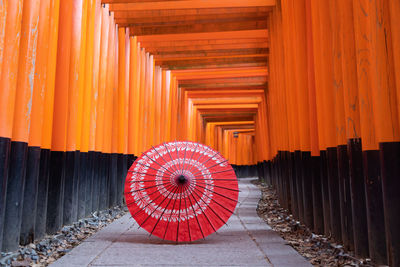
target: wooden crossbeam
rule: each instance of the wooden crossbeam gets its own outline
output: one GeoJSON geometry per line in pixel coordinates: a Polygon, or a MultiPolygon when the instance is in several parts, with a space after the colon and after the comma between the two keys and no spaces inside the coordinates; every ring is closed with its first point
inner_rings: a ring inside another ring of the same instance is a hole
{"type": "Polygon", "coordinates": [[[238,90],[238,91],[242,90],[245,90],[249,92],[247,93],[251,93],[251,91],[256,91],[260,90],[264,91],[265,90],[267,85],[266,83],[260,84],[256,84],[256,86],[253,82],[253,84],[249,84],[245,85],[241,84],[236,85],[236,84],[232,85],[228,84],[229,85],[219,85],[219,84],[214,87],[210,85],[204,86],[200,86],[202,85],[195,87],[191,86],[185,87],[184,85],[180,85],[181,88],[187,91],[194,92],[196,92],[215,91],[216,93],[224,90],[228,90],[232,92],[238,90]]]}
{"type": "Polygon", "coordinates": [[[174,59],[156,61],[156,64],[170,69],[187,68],[196,68],[210,66],[208,67],[225,66],[235,66],[235,64],[250,63],[254,66],[254,63],[264,63],[260,65],[267,65],[267,55],[258,55],[254,56],[250,55],[248,56],[244,56],[222,57],[215,57],[193,58],[181,58],[177,60],[172,60],[174,59]]]}
{"type": "Polygon", "coordinates": [[[200,0],[202,1],[194,0],[188,0],[186,1],[170,1],[148,2],[124,3],[110,4],[110,10],[114,11],[118,11],[122,10],[127,11],[154,10],[178,9],[209,8],[218,8],[241,7],[271,7],[275,6],[276,2],[275,0],[245,0],[247,1],[239,0],[200,0]]]}
{"type": "Polygon", "coordinates": [[[143,19],[156,18],[154,17],[164,18],[169,17],[173,19],[180,16],[190,16],[192,17],[203,16],[203,15],[211,17],[213,16],[234,14],[241,13],[269,12],[270,12],[272,7],[242,7],[240,8],[210,8],[198,9],[194,8],[190,9],[176,9],[154,10],[147,10],[135,11],[123,10],[113,11],[116,19],[129,19],[139,21],[143,19]]]}
{"type": "Polygon", "coordinates": [[[162,66],[164,68],[171,70],[183,70],[197,68],[202,68],[206,69],[213,68],[237,67],[256,67],[263,66],[267,67],[268,64],[267,61],[252,62],[248,62],[246,61],[244,62],[231,62],[227,63],[221,62],[214,62],[216,63],[208,62],[204,64],[200,62],[195,62],[192,64],[184,64],[172,65],[168,65],[164,62],[162,66]]]}
{"type": "Polygon", "coordinates": [[[265,29],[267,26],[267,22],[266,18],[256,18],[257,20],[243,21],[225,22],[197,23],[188,24],[180,25],[173,25],[151,26],[133,26],[129,27],[130,33],[137,36],[148,35],[173,34],[184,33],[190,32],[195,33],[211,32],[230,31],[253,30],[258,29],[265,29]]]}
{"type": "Polygon", "coordinates": [[[182,77],[186,75],[187,74],[191,75],[192,74],[199,74],[199,75],[208,73],[212,73],[219,72],[217,73],[224,72],[240,72],[238,71],[245,73],[250,72],[261,71],[265,71],[266,69],[267,68],[259,67],[240,67],[236,68],[234,67],[230,67],[228,68],[224,68],[206,69],[206,70],[201,68],[197,69],[183,70],[179,70],[173,71],[173,74],[177,77],[182,77]]]}
{"type": "Polygon", "coordinates": [[[175,78],[176,76],[179,82],[186,80],[197,80],[206,79],[219,78],[223,78],[230,77],[228,78],[241,77],[248,77],[267,76],[268,72],[267,68],[258,67],[254,68],[247,68],[249,69],[241,68],[224,68],[220,70],[216,69],[208,70],[201,69],[203,70],[185,71],[178,71],[174,72],[175,78]]]}
{"type": "Polygon", "coordinates": [[[250,38],[248,39],[257,38],[264,38],[266,41],[268,37],[268,29],[259,29],[257,30],[230,31],[225,31],[205,33],[191,33],[169,34],[164,34],[161,39],[160,35],[154,35],[138,36],[138,42],[143,43],[148,42],[152,42],[163,41],[161,42],[170,41],[181,41],[204,40],[210,40],[235,39],[239,39],[250,38]]]}
{"type": "Polygon", "coordinates": [[[257,19],[259,20],[267,18],[269,12],[244,12],[240,9],[236,9],[238,13],[230,13],[214,14],[211,16],[210,14],[198,15],[189,15],[159,16],[154,16],[138,18],[126,17],[116,18],[115,21],[120,27],[133,26],[153,27],[158,26],[175,25],[211,23],[230,22],[236,22],[249,20],[253,20],[257,19]]]}
{"type": "Polygon", "coordinates": [[[206,122],[212,125],[220,126],[231,127],[233,126],[234,128],[235,126],[237,127],[239,126],[248,127],[250,128],[254,126],[255,122],[256,121],[253,120],[249,121],[224,121],[210,122],[206,122]]]}
{"type": "Polygon", "coordinates": [[[206,123],[213,122],[228,122],[245,121],[249,121],[254,120],[254,115],[244,114],[240,114],[232,115],[228,117],[221,114],[213,114],[211,115],[207,113],[206,114],[202,114],[203,119],[206,123]]]}
{"type": "MultiPolygon", "coordinates": [[[[105,3],[132,3],[149,2],[153,2],[156,0],[103,0],[100,2],[105,3]]],[[[164,2],[177,1],[187,1],[185,0],[157,0],[157,2],[161,2],[166,1],[164,2]]]]}
{"type": "Polygon", "coordinates": [[[205,45],[197,44],[190,44],[189,40],[186,45],[177,43],[176,41],[175,45],[167,46],[159,46],[155,47],[150,45],[146,45],[146,51],[155,55],[165,53],[172,52],[176,52],[178,53],[182,51],[207,51],[211,50],[234,49],[244,49],[267,48],[269,47],[266,41],[247,43],[231,43],[227,42],[226,44],[203,44],[205,45]]]}
{"type": "Polygon", "coordinates": [[[211,112],[215,111],[220,110],[224,112],[228,112],[234,110],[240,110],[244,112],[253,111],[258,111],[258,104],[232,104],[212,105],[208,105],[204,104],[206,105],[197,105],[197,109],[200,110],[208,110],[211,112]]]}
{"type": "Polygon", "coordinates": [[[201,90],[207,89],[207,88],[215,90],[219,90],[222,88],[234,88],[235,86],[242,87],[249,87],[247,88],[256,87],[262,87],[267,88],[269,83],[265,82],[225,82],[227,83],[215,84],[182,84],[182,87],[185,87],[186,89],[201,90]]]}
{"type": "Polygon", "coordinates": [[[202,51],[183,51],[179,52],[177,51],[173,52],[155,53],[154,57],[156,61],[177,60],[203,59],[212,58],[221,58],[244,57],[266,57],[269,52],[267,48],[257,48],[253,49],[230,49],[202,51]]]}
{"type": "Polygon", "coordinates": [[[199,111],[201,119],[205,121],[214,121],[212,120],[218,121],[222,119],[220,118],[224,118],[229,119],[230,117],[233,121],[236,118],[250,118],[250,120],[254,120],[254,116],[256,115],[256,112],[252,111],[251,112],[235,111],[226,111],[220,110],[212,112],[206,110],[203,110],[199,111]],[[229,114],[229,116],[226,115],[229,114]]]}
{"type": "Polygon", "coordinates": [[[207,85],[211,84],[215,85],[222,84],[231,84],[235,83],[240,84],[246,83],[251,84],[255,84],[253,83],[260,84],[265,83],[269,80],[267,76],[256,76],[254,77],[234,77],[214,78],[210,78],[200,79],[202,78],[197,79],[185,80],[180,83],[180,86],[184,87],[197,86],[207,85]]]}

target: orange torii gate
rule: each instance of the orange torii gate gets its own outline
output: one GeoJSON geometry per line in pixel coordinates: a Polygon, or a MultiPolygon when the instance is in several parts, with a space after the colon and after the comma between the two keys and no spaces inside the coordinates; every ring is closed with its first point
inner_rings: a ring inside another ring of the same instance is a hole
{"type": "Polygon", "coordinates": [[[65,224],[69,224],[95,211],[123,203],[122,190],[127,168],[140,153],[161,142],[179,139],[208,142],[238,164],[250,165],[256,162],[259,176],[277,189],[281,205],[316,233],[324,233],[362,257],[369,257],[377,264],[400,265],[400,201],[398,192],[400,171],[400,33],[399,22],[400,4],[398,0],[247,0],[174,0],[70,0],[1,0],[0,11],[0,240],[2,250],[9,251],[57,231],[65,224]]]}

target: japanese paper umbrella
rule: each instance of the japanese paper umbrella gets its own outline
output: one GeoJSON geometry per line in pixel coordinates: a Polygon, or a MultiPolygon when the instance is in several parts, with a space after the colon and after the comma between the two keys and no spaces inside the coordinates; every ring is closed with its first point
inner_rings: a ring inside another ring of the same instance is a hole
{"type": "Polygon", "coordinates": [[[214,232],[226,223],[232,214],[236,206],[238,198],[238,184],[236,176],[230,164],[219,153],[204,145],[193,142],[170,142],[153,147],[140,156],[129,169],[125,184],[125,197],[128,208],[132,216],[140,226],[150,233],[163,239],[179,242],[186,242],[204,238],[214,232]]]}

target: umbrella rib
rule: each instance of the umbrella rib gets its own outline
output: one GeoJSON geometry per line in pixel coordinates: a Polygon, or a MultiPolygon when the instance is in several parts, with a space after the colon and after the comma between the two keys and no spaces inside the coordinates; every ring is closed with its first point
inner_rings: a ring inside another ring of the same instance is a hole
{"type": "Polygon", "coordinates": [[[205,237],[205,236],[202,229],[199,221],[197,215],[196,211],[194,209],[193,205],[189,196],[188,197],[189,201],[194,214],[198,225],[201,233],[204,239],[205,237]]]}
{"type": "Polygon", "coordinates": [[[173,193],[174,191],[172,198],[171,197],[168,202],[162,213],[158,219],[151,232],[150,233],[151,236],[153,232],[161,219],[173,198],[174,198],[176,191],[177,193],[178,187],[175,187],[173,193]]]}
{"type": "MultiPolygon", "coordinates": [[[[152,147],[159,155],[163,160],[164,162],[168,164],[168,163],[160,153],[152,146],[152,147]]],[[[164,146],[166,148],[167,152],[169,150],[164,146]]],[[[169,172],[172,174],[173,174],[170,170],[169,172]]],[[[172,161],[172,158],[171,159],[172,161]]]]}
{"type": "Polygon", "coordinates": [[[202,210],[201,206],[194,197],[195,196],[189,195],[188,197],[190,200],[190,196],[192,196],[194,200],[202,212],[205,216],[207,220],[211,226],[214,232],[216,232],[216,229],[215,228],[209,219],[207,215],[203,209],[202,210]]]}
{"type": "Polygon", "coordinates": [[[164,158],[156,149],[153,145],[152,147],[158,154],[163,160],[165,163],[168,163],[164,158]]]}
{"type": "Polygon", "coordinates": [[[180,162],[178,149],[176,140],[175,139],[176,154],[176,158],[178,161],[179,172],[181,172],[182,169],[181,168],[180,162]]]}
{"type": "Polygon", "coordinates": [[[203,180],[207,180],[222,181],[237,181],[237,179],[217,179],[213,178],[215,179],[211,178],[206,178],[202,179],[194,179],[197,181],[198,180],[202,181],[203,180]]]}
{"type": "MultiPolygon", "coordinates": [[[[129,181],[129,183],[145,182],[155,182],[155,180],[132,180],[134,181],[129,181]]],[[[161,179],[163,181],[166,179],[161,179]]],[[[199,180],[201,179],[196,179],[199,180]]]]}
{"type": "MultiPolygon", "coordinates": [[[[159,185],[152,185],[154,186],[147,187],[143,187],[143,188],[132,191],[127,191],[129,192],[126,191],[124,192],[125,194],[130,193],[132,193],[144,190],[153,188],[159,185]]],[[[162,183],[163,186],[165,183],[162,183]]]]}
{"type": "MultiPolygon", "coordinates": [[[[225,187],[220,186],[216,185],[212,185],[215,187],[221,188],[227,190],[237,192],[239,192],[239,190],[225,187]]],[[[206,185],[206,183],[201,183],[204,185],[206,185]]]]}
{"type": "Polygon", "coordinates": [[[136,164],[146,167],[147,167],[154,170],[158,172],[159,170],[156,169],[151,167],[152,166],[144,165],[146,164],[142,164],[138,162],[136,164]]]}
{"type": "Polygon", "coordinates": [[[198,192],[193,191],[196,195],[203,203],[207,205],[208,209],[209,207],[211,211],[220,219],[223,224],[224,224],[227,222],[225,221],[213,210],[211,206],[206,203],[197,193],[198,192]]]}
{"type": "Polygon", "coordinates": [[[164,234],[163,239],[164,241],[167,232],[170,221],[172,217],[173,212],[175,209],[176,199],[175,197],[174,202],[170,216],[168,220],[166,228],[164,234]]]}
{"type": "Polygon", "coordinates": [[[185,168],[184,169],[185,165],[186,155],[187,152],[188,142],[186,142],[185,153],[184,152],[183,164],[182,162],[183,165],[181,170],[181,174],[183,174],[183,172],[185,168]]]}
{"type": "Polygon", "coordinates": [[[176,236],[176,242],[178,242],[179,227],[180,221],[180,213],[181,207],[182,197],[181,197],[182,195],[183,187],[181,187],[181,190],[179,194],[179,202],[178,217],[177,233],[176,236]]]}
{"type": "MultiPolygon", "coordinates": [[[[146,196],[143,196],[143,197],[132,202],[126,203],[127,205],[128,206],[132,204],[145,198],[146,196]]],[[[155,191],[147,195],[148,196],[153,195],[153,194],[158,192],[160,191],[155,191]]],[[[167,191],[166,187],[165,190],[166,191],[167,191]]],[[[126,192],[125,195],[127,194],[126,192]]]]}
{"type": "MultiPolygon", "coordinates": [[[[171,184],[171,185],[168,186],[168,188],[165,187],[163,192],[162,193],[164,193],[168,191],[174,187],[175,186],[171,184]]],[[[160,195],[154,199],[153,199],[145,206],[143,207],[145,208],[156,200],[161,196],[162,196],[161,194],[160,195]]],[[[151,193],[146,196],[149,196],[153,194],[158,192],[160,193],[160,191],[155,191],[151,193]]],[[[142,200],[144,198],[143,196],[142,200]]]]}
{"type": "MultiPolygon", "coordinates": [[[[214,172],[212,172],[206,175],[209,175],[220,173],[231,171],[231,169],[228,169],[226,170],[214,172]]],[[[194,175],[194,177],[197,177],[206,176],[202,174],[197,174],[199,175],[194,175]]],[[[217,180],[216,178],[215,180],[217,180]]]]}
{"type": "Polygon", "coordinates": [[[196,151],[197,153],[197,148],[199,144],[200,143],[196,143],[196,145],[195,149],[194,149],[189,161],[187,162],[191,162],[195,153],[196,151]]]}
{"type": "MultiPolygon", "coordinates": [[[[213,156],[208,158],[206,161],[202,162],[203,167],[205,163],[206,163],[211,159],[215,157],[218,153],[217,151],[213,156]]],[[[196,160],[199,161],[200,159],[201,158],[206,154],[204,153],[196,160]]],[[[194,173],[202,172],[203,170],[200,171],[199,169],[197,172],[194,173]]]]}
{"type": "MultiPolygon", "coordinates": [[[[157,208],[153,210],[148,216],[139,226],[140,227],[146,222],[157,209],[157,208]]],[[[163,200],[162,200],[158,206],[158,207],[169,197],[172,192],[173,191],[170,191],[167,196],[165,196],[163,200]]],[[[151,202],[147,204],[148,206],[151,202]]],[[[158,195],[161,196],[161,195],[162,194],[158,195]]],[[[157,196],[156,200],[158,198],[157,196]]]]}
{"type": "MultiPolygon", "coordinates": [[[[207,170],[219,165],[224,163],[228,161],[229,160],[225,160],[219,163],[217,163],[215,164],[202,170],[199,170],[196,172],[192,174],[194,175],[205,170],[206,169],[207,169],[207,170]]],[[[205,163],[204,161],[203,166],[205,163]]]]}
{"type": "MultiPolygon", "coordinates": [[[[171,154],[166,145],[164,141],[163,145],[167,151],[170,157],[171,161],[171,167],[171,169],[173,165],[175,167],[176,166],[172,164],[173,163],[173,159],[171,154]]],[[[174,171],[179,171],[175,168],[174,169],[176,170],[174,171]]]]}
{"type": "Polygon", "coordinates": [[[226,198],[232,201],[237,202],[237,200],[235,200],[224,195],[220,194],[219,193],[209,189],[198,184],[197,184],[198,186],[204,189],[216,194],[226,198]]]}
{"type": "MultiPolygon", "coordinates": [[[[203,154],[199,154],[201,155],[197,158],[197,162],[198,161],[204,156],[206,151],[205,150],[203,154]]],[[[191,168],[187,171],[191,171],[192,170],[194,165],[191,165],[191,168]]],[[[206,146],[208,152],[209,149],[208,146],[207,148],[206,146]]]]}
{"type": "Polygon", "coordinates": [[[202,162],[203,165],[209,161],[210,160],[214,158],[218,153],[217,151],[213,156],[209,157],[206,161],[202,162]]]}
{"type": "MultiPolygon", "coordinates": [[[[232,211],[227,208],[221,204],[211,197],[206,194],[205,194],[209,199],[213,201],[226,210],[231,213],[235,212],[233,211],[232,211]]],[[[194,187],[192,187],[194,191],[202,192],[200,190],[194,187]]]]}
{"type": "Polygon", "coordinates": [[[187,198],[187,191],[184,192],[184,196],[183,198],[185,203],[185,207],[187,222],[189,237],[189,241],[192,241],[191,237],[190,226],[189,221],[189,217],[187,207],[186,196],[187,198]]]}
{"type": "Polygon", "coordinates": [[[171,172],[163,166],[156,161],[151,158],[144,153],[145,156],[154,162],[162,168],[164,169],[171,174],[173,173],[171,172]]]}
{"type": "Polygon", "coordinates": [[[131,193],[133,193],[144,190],[156,187],[158,185],[154,185],[149,187],[145,187],[132,191],[127,191],[123,192],[126,194],[131,193]]]}
{"type": "Polygon", "coordinates": [[[130,170],[127,171],[130,172],[131,172],[139,174],[152,176],[157,177],[165,177],[163,175],[153,174],[144,173],[136,171],[130,170]]]}

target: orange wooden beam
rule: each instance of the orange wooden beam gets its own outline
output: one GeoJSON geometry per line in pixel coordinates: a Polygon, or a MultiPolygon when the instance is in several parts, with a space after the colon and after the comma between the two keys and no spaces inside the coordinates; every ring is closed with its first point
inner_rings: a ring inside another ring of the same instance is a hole
{"type": "Polygon", "coordinates": [[[119,10],[128,11],[155,10],[182,9],[190,9],[197,8],[201,9],[206,8],[223,8],[246,7],[271,7],[275,6],[276,2],[275,0],[249,0],[245,1],[239,0],[204,0],[200,1],[192,0],[188,0],[186,1],[174,1],[152,2],[123,3],[114,4],[110,4],[110,9],[114,11],[121,11],[119,10]]]}
{"type": "Polygon", "coordinates": [[[162,39],[159,35],[154,35],[138,36],[138,42],[159,42],[161,38],[163,42],[170,41],[182,41],[203,40],[207,40],[230,39],[239,39],[250,38],[248,39],[257,38],[265,38],[266,41],[268,37],[268,30],[264,29],[260,30],[254,30],[232,31],[224,31],[208,33],[196,33],[166,34],[162,35],[162,39]]]}
{"type": "Polygon", "coordinates": [[[116,23],[120,26],[126,27],[127,26],[142,26],[146,27],[151,26],[180,25],[188,24],[201,23],[209,23],[218,21],[221,22],[225,22],[242,21],[260,19],[266,19],[268,15],[268,12],[264,10],[255,10],[252,12],[246,12],[241,9],[231,9],[231,12],[227,13],[219,13],[212,16],[208,14],[202,14],[190,15],[186,14],[180,15],[155,16],[141,17],[134,17],[126,17],[116,18],[116,23]]]}
{"type": "Polygon", "coordinates": [[[123,10],[114,10],[115,17],[119,19],[131,19],[136,21],[140,21],[140,20],[158,17],[159,18],[169,18],[187,16],[196,17],[200,16],[207,15],[211,18],[216,15],[216,16],[232,14],[243,13],[249,13],[270,12],[273,7],[247,7],[225,8],[209,8],[199,9],[194,7],[190,9],[170,9],[148,10],[135,11],[123,10]]]}
{"type": "Polygon", "coordinates": [[[229,46],[233,47],[238,46],[246,48],[246,46],[250,48],[253,47],[268,47],[268,40],[264,37],[260,38],[240,38],[224,39],[186,40],[174,40],[166,41],[162,40],[156,41],[142,41],[141,45],[145,47],[150,51],[148,52],[157,51],[165,51],[174,50],[178,51],[188,49],[206,49],[222,47],[229,46]]]}
{"type": "Polygon", "coordinates": [[[187,33],[187,32],[196,33],[204,33],[226,31],[252,30],[259,29],[263,29],[267,27],[267,21],[265,16],[260,18],[254,18],[250,20],[244,21],[237,21],[229,22],[219,21],[218,23],[214,22],[198,23],[200,22],[193,22],[189,24],[177,25],[166,25],[144,26],[129,26],[130,31],[132,35],[142,36],[143,35],[157,35],[187,33]]]}

